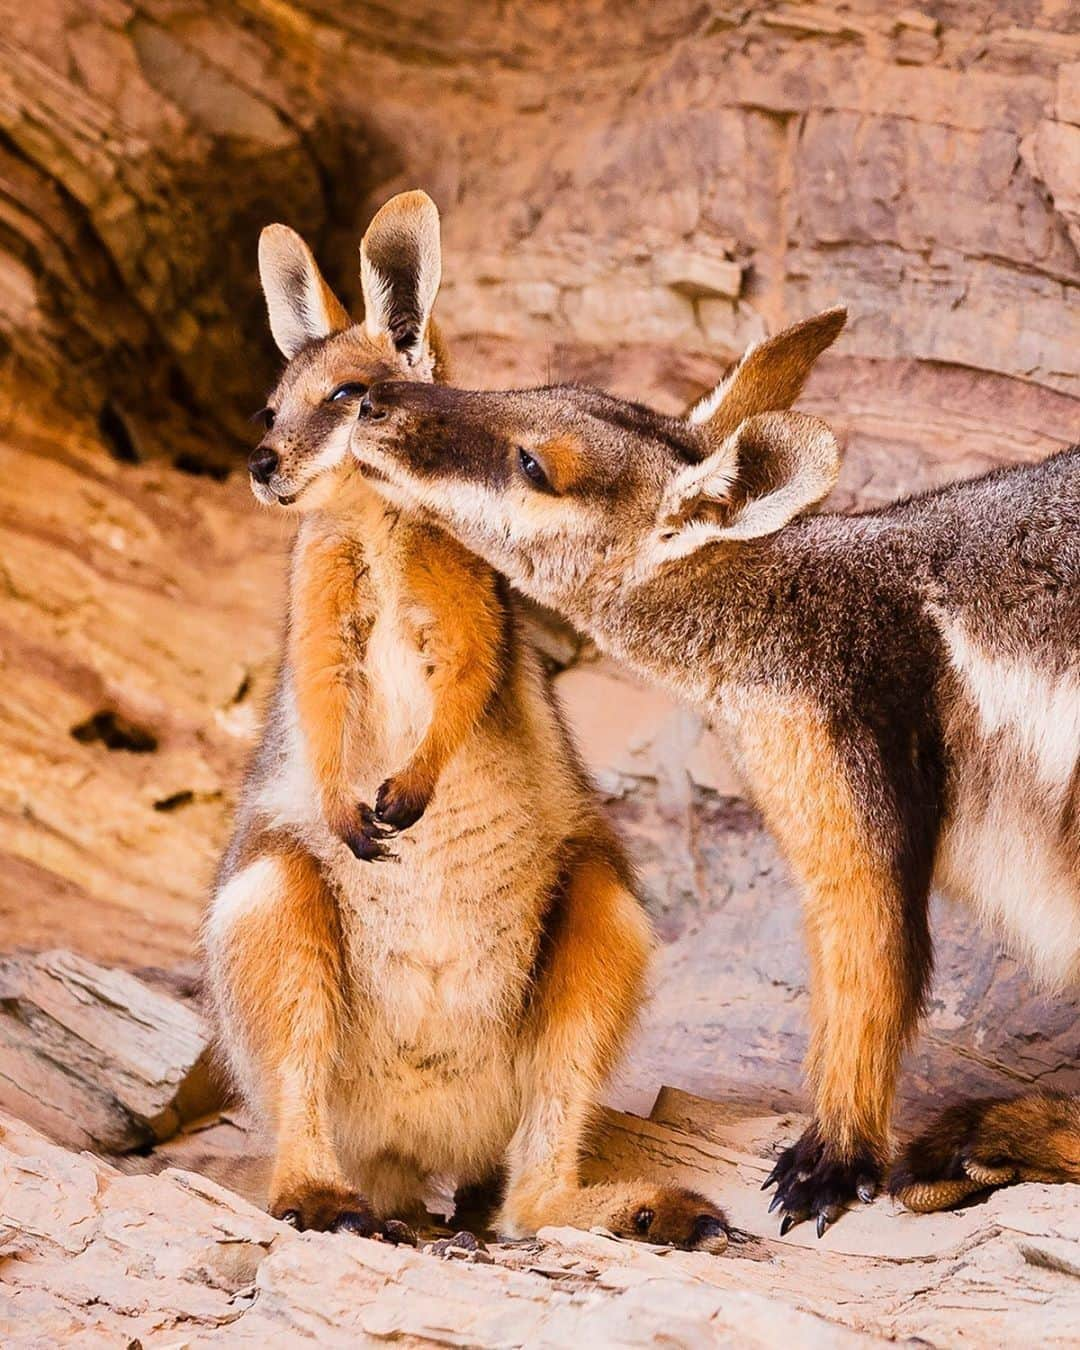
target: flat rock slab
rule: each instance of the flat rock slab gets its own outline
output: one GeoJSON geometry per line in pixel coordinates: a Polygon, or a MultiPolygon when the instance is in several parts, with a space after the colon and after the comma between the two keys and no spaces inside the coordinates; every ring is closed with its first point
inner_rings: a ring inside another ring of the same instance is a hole
{"type": "Polygon", "coordinates": [[[42,1129],[58,1142],[102,1152],[123,1153],[151,1146],[174,1135],[182,1124],[215,1108],[222,1096],[210,1072],[207,1031],[201,1016],[189,1005],[151,987],[126,972],[104,968],[69,952],[0,956],[0,1106],[42,1129]]]}
{"type": "MultiPolygon", "coordinates": [[[[77,1341],[80,1346],[274,1345],[293,1344],[511,1347],[772,1346],[785,1342],[812,1347],[874,1346],[913,1336],[932,1345],[1075,1344],[1080,1334],[1080,1188],[1023,1186],[1002,1193],[964,1214],[935,1253],[902,1246],[870,1253],[765,1237],[732,1247],[721,1257],[670,1251],[570,1229],[543,1230],[534,1241],[491,1247],[492,1264],[467,1264],[345,1235],[299,1234],[207,1178],[173,1168],[154,1176],[126,1176],[98,1158],[67,1152],[21,1122],[0,1116],[0,1343],[15,1350],[77,1341]]],[[[628,1117],[611,1125],[622,1132],[624,1162],[636,1148],[653,1163],[708,1182],[726,1198],[756,1181],[761,1160],[712,1141],[628,1117]]],[[[881,1209],[880,1228],[898,1231],[903,1221],[881,1209]]],[[[923,1216],[908,1216],[911,1229],[934,1230],[923,1216]]]]}

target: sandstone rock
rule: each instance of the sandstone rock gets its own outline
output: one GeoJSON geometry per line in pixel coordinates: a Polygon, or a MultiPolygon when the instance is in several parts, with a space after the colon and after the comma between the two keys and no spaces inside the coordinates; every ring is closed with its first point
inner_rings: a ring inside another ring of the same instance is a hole
{"type": "Polygon", "coordinates": [[[205,1114],[219,1104],[222,1096],[211,1075],[206,1029],[195,1010],[123,972],[105,969],[63,950],[32,956],[0,957],[0,1108],[15,1113],[62,1143],[117,1154],[147,1147],[175,1135],[183,1122],[205,1114]]]}
{"type": "MultiPolygon", "coordinates": [[[[18,1121],[0,1117],[0,1338],[13,1349],[78,1339],[80,1344],[187,1343],[350,1345],[392,1339],[408,1345],[557,1346],[737,1345],[770,1347],[789,1337],[812,1347],[872,1346],[912,1335],[943,1346],[1037,1340],[1040,1344],[1068,1346],[1080,1332],[1076,1187],[1019,1187],[997,1193],[985,1204],[951,1216],[896,1215],[884,1201],[845,1218],[820,1243],[794,1230],[786,1239],[750,1237],[721,1257],[682,1253],[569,1229],[544,1229],[532,1242],[488,1245],[485,1262],[445,1261],[421,1251],[341,1235],[297,1234],[203,1177],[174,1169],[155,1176],[124,1176],[97,1158],[67,1153],[18,1121]]],[[[709,1138],[615,1115],[606,1124],[603,1168],[610,1174],[631,1165],[704,1185],[760,1231],[764,1205],[756,1185],[768,1161],[719,1143],[714,1121],[709,1138]]],[[[708,1119],[710,1103],[695,1105],[708,1119]]]]}

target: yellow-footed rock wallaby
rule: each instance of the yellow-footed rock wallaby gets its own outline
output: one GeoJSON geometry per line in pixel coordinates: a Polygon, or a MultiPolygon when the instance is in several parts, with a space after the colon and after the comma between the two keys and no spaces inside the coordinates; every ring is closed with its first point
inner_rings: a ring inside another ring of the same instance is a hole
{"type": "Polygon", "coordinates": [[[442,376],[445,358],[431,315],[440,279],[439,220],[431,199],[415,191],[393,198],[374,218],[360,249],[365,318],[355,324],[327,286],[303,240],[280,224],[263,231],[258,259],[273,335],[288,363],[263,412],[265,435],[249,460],[253,491],[269,507],[298,513],[281,668],[205,924],[205,953],[221,1048],[240,1088],[268,1124],[275,1144],[269,1210],[303,1229],[348,1230],[400,1239],[432,1179],[452,1177],[461,1186],[505,1175],[498,1229],[516,1237],[546,1224],[605,1225],[617,1233],[688,1248],[720,1249],[727,1241],[723,1214],[700,1194],[647,1181],[581,1186],[578,1171],[583,1133],[642,998],[651,935],[625,855],[602,818],[514,599],[499,576],[439,528],[388,504],[362,475],[349,451],[351,430],[368,386],[389,379],[424,383],[442,376]]]}
{"type": "MultiPolygon", "coordinates": [[[[815,359],[840,333],[846,313],[833,309],[750,349],[728,379],[681,419],[579,387],[488,394],[387,381],[363,399],[352,445],[372,483],[390,500],[439,522],[528,594],[561,611],[611,652],[730,729],[746,780],[802,886],[811,969],[812,1031],[808,1061],[815,1121],[773,1170],[783,1227],[812,1216],[820,1234],[853,1197],[872,1198],[890,1151],[890,1113],[900,1056],[915,1031],[932,970],[927,898],[932,884],[972,905],[1017,945],[1050,986],[1080,975],[1080,447],[864,514],[806,514],[835,484],[838,444],[822,420],[789,411],[815,359]]],[[[923,1209],[976,1187],[1024,1177],[1080,1180],[1080,1115],[1075,1097],[1038,1092],[1012,1103],[981,1102],[956,1111],[908,1148],[890,1183],[901,1197],[923,1209]]]]}

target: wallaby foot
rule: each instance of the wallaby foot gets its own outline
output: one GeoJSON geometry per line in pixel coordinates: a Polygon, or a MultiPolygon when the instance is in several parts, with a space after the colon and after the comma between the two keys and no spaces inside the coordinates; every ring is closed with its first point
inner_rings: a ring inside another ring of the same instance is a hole
{"type": "Polygon", "coordinates": [[[846,1158],[838,1158],[815,1126],[811,1125],[796,1143],[783,1151],[761,1189],[776,1184],[776,1193],[769,1207],[770,1213],[779,1208],[783,1209],[780,1231],[782,1237],[796,1224],[808,1218],[815,1219],[818,1237],[857,1199],[867,1204],[873,1199],[881,1183],[882,1167],[868,1147],[846,1158]]]}
{"type": "Polygon", "coordinates": [[[349,1233],[363,1237],[377,1237],[395,1244],[416,1245],[416,1235],[408,1225],[397,1219],[382,1220],[377,1217],[368,1202],[360,1193],[345,1186],[306,1181],[286,1187],[275,1195],[269,1206],[270,1215],[302,1231],[349,1233]]]}
{"type": "Polygon", "coordinates": [[[568,1225],[584,1229],[603,1227],[620,1237],[688,1250],[719,1252],[727,1247],[730,1231],[724,1212],[701,1194],[687,1188],[640,1181],[566,1188],[533,1196],[521,1191],[507,1195],[496,1226],[500,1232],[514,1238],[537,1232],[540,1227],[568,1225]]]}

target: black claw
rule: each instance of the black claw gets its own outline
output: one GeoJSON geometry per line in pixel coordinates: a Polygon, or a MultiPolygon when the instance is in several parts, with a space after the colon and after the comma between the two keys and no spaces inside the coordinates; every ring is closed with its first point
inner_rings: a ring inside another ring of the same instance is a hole
{"type": "Polygon", "coordinates": [[[789,1230],[793,1227],[800,1221],[797,1216],[790,1214],[785,1214],[781,1221],[779,1232],[781,1237],[785,1236],[789,1230]]]}
{"type": "Polygon", "coordinates": [[[370,1237],[375,1230],[375,1225],[370,1214],[357,1211],[343,1211],[337,1217],[332,1226],[332,1231],[336,1233],[350,1233],[363,1237],[370,1237]]]}
{"type": "Polygon", "coordinates": [[[402,1245],[417,1246],[417,1237],[412,1228],[401,1220],[389,1219],[383,1224],[382,1233],[385,1240],[394,1245],[402,1245]]]}
{"type": "Polygon", "coordinates": [[[819,1240],[823,1237],[829,1225],[829,1220],[826,1214],[818,1214],[816,1226],[816,1232],[819,1240]]]}
{"type": "Polygon", "coordinates": [[[877,1190],[876,1184],[871,1179],[865,1179],[858,1184],[856,1193],[861,1201],[866,1204],[870,1204],[874,1200],[877,1190]]]}
{"type": "Polygon", "coordinates": [[[763,1191],[767,1189],[777,1181],[780,1171],[780,1163],[777,1162],[763,1182],[760,1189],[763,1191]]]}
{"type": "Polygon", "coordinates": [[[774,1213],[783,1203],[783,1198],[782,1194],[778,1192],[772,1199],[768,1208],[768,1213],[774,1213]]]}

